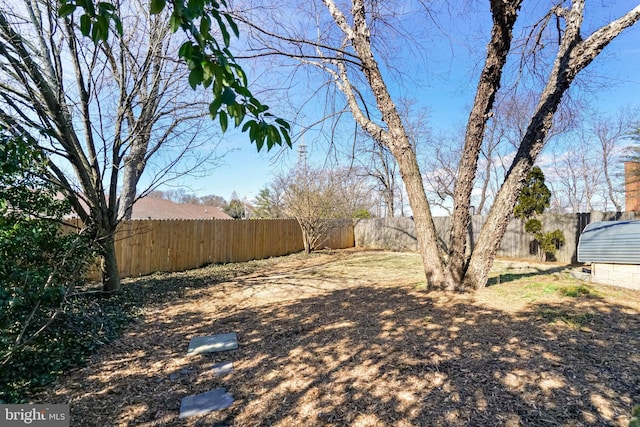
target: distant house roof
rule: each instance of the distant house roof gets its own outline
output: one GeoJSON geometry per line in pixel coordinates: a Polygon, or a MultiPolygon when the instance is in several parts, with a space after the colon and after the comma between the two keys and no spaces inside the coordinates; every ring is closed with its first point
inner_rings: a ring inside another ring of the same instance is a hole
{"type": "Polygon", "coordinates": [[[155,198],[144,197],[137,200],[133,206],[131,219],[234,219],[225,213],[219,208],[211,206],[198,205],[194,204],[179,204],[168,200],[155,198]]]}
{"type": "Polygon", "coordinates": [[[640,220],[633,220],[629,221],[611,221],[595,222],[588,225],[581,234],[578,246],[577,257],[579,262],[593,262],[617,264],[640,264],[640,220]]]}

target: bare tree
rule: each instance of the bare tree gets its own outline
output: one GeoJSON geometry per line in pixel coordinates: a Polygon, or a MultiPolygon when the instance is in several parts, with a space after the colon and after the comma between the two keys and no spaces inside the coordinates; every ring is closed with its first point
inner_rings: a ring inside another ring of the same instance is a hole
{"type": "MultiPolygon", "coordinates": [[[[581,0],[572,1],[569,7],[556,6],[549,12],[559,24],[562,30],[557,33],[558,38],[553,66],[549,71],[545,86],[540,94],[539,99],[526,131],[505,180],[497,196],[486,223],[478,239],[478,243],[468,265],[468,271],[472,279],[470,284],[476,287],[484,285],[489,271],[517,199],[525,178],[544,146],[546,138],[553,125],[553,118],[564,95],[574,81],[579,72],[589,65],[606,46],[625,29],[635,24],[640,18],[640,6],[635,7],[620,18],[607,23],[590,34],[583,34],[583,23],[585,15],[585,3],[581,0]]],[[[494,12],[494,18],[505,14],[494,12]]],[[[515,2],[511,5],[519,7],[519,3],[515,2]]]]}
{"type": "MultiPolygon", "coordinates": [[[[504,179],[519,143],[525,134],[529,117],[535,106],[533,94],[529,91],[521,89],[496,94],[497,100],[488,120],[479,154],[470,210],[472,213],[487,214],[504,179]]],[[[431,206],[438,206],[451,213],[454,205],[455,189],[459,162],[463,155],[463,143],[465,139],[465,129],[444,133],[431,141],[424,165],[425,186],[431,206]]],[[[559,120],[554,120],[554,125],[547,136],[547,142],[568,132],[571,128],[569,119],[573,118],[571,114],[563,113],[559,120]]]]}
{"type": "Polygon", "coordinates": [[[616,166],[621,170],[620,166],[625,149],[623,142],[629,138],[629,136],[638,122],[640,116],[640,112],[636,109],[624,108],[617,113],[613,118],[598,114],[596,119],[592,121],[592,125],[590,129],[591,134],[596,138],[599,144],[598,149],[601,161],[602,172],[606,186],[606,194],[609,200],[614,206],[617,212],[623,211],[621,199],[622,201],[624,197],[624,183],[622,179],[623,173],[619,172],[615,174],[616,166]]]}
{"type": "Polygon", "coordinates": [[[282,194],[285,215],[296,219],[300,225],[303,236],[305,252],[308,253],[321,247],[332,231],[342,226],[353,218],[355,213],[361,209],[368,209],[370,200],[366,185],[362,182],[364,177],[360,174],[355,174],[353,170],[348,168],[332,169],[316,168],[306,165],[296,167],[287,175],[277,177],[273,185],[274,192],[282,194]]]}
{"type": "MultiPolygon", "coordinates": [[[[379,194],[387,217],[392,217],[398,215],[404,216],[404,190],[397,164],[388,147],[380,141],[372,138],[366,133],[361,131],[357,133],[356,148],[350,154],[352,162],[357,162],[365,173],[373,179],[375,191],[379,194]]],[[[415,108],[415,102],[403,97],[399,102],[398,108],[407,126],[408,135],[414,151],[419,152],[424,150],[432,140],[431,131],[428,125],[427,110],[415,108]]]]}
{"type": "Polygon", "coordinates": [[[0,5],[0,123],[15,134],[25,134],[49,154],[51,178],[61,186],[81,219],[98,240],[103,260],[103,289],[111,293],[121,287],[114,247],[114,233],[119,220],[128,217],[134,201],[168,179],[202,165],[211,153],[204,145],[206,131],[200,124],[208,103],[198,102],[198,94],[184,95],[183,77],[189,73],[186,66],[170,58],[178,55],[176,41],[171,38],[167,15],[150,15],[147,6],[135,0],[119,3],[117,12],[123,23],[124,32],[95,43],[84,37],[73,15],[58,18],[58,2],[51,0],[26,1],[0,5]],[[147,189],[137,189],[145,170],[149,172],[147,189]]]}
{"type": "MultiPolygon", "coordinates": [[[[470,211],[481,214],[488,212],[507,171],[508,165],[513,156],[513,152],[523,134],[523,128],[526,127],[527,111],[531,110],[528,98],[516,93],[514,94],[503,94],[494,108],[488,121],[479,155],[477,171],[472,196],[473,207],[470,211]]],[[[441,207],[451,214],[453,209],[458,166],[463,154],[463,145],[465,138],[465,129],[463,127],[443,134],[432,140],[429,146],[429,155],[425,157],[425,183],[430,205],[441,207]]]]}
{"type": "Polygon", "coordinates": [[[218,208],[222,208],[228,204],[224,198],[220,196],[211,194],[210,195],[198,196],[181,187],[182,188],[174,188],[166,190],[154,190],[147,193],[144,197],[159,199],[163,199],[172,201],[176,203],[184,203],[218,207],[218,208]]]}
{"type": "Polygon", "coordinates": [[[430,140],[427,144],[427,148],[430,154],[423,160],[423,174],[425,189],[431,206],[435,207],[439,207],[444,210],[450,215],[452,213],[454,192],[456,175],[456,166],[460,159],[461,153],[461,143],[464,138],[460,135],[455,135],[441,134],[430,140]]]}
{"type": "Polygon", "coordinates": [[[553,180],[552,190],[553,188],[554,208],[561,211],[574,213],[591,211],[596,187],[601,176],[600,170],[594,162],[593,156],[589,154],[589,148],[582,144],[575,144],[575,147],[568,150],[564,150],[560,153],[554,153],[551,168],[553,180]]]}
{"type": "Polygon", "coordinates": [[[523,134],[517,143],[515,153],[471,255],[467,255],[467,235],[470,222],[470,209],[487,123],[491,117],[497,93],[503,82],[503,74],[509,55],[518,53],[512,46],[514,28],[520,16],[521,0],[489,1],[492,20],[491,33],[467,125],[461,159],[457,168],[453,201],[453,218],[448,251],[441,253],[416,154],[409,137],[407,127],[391,95],[386,74],[400,72],[384,54],[387,42],[409,36],[398,21],[402,13],[396,13],[397,3],[353,0],[348,5],[330,0],[323,0],[324,8],[316,1],[306,2],[315,18],[296,27],[302,14],[297,14],[294,22],[283,23],[279,12],[276,25],[263,16],[250,23],[251,18],[244,19],[254,30],[254,36],[262,41],[259,54],[292,58],[326,73],[342,93],[358,125],[374,139],[385,145],[396,159],[413,212],[418,243],[429,288],[468,290],[484,286],[525,179],[545,144],[563,97],[578,75],[617,36],[640,19],[640,5],[618,18],[589,33],[582,27],[585,16],[585,1],[579,0],[553,5],[545,16],[535,24],[523,43],[516,44],[526,50],[524,57],[535,61],[535,68],[522,61],[521,73],[532,73],[531,80],[542,81],[523,134]],[[395,37],[383,38],[382,30],[390,30],[395,37]],[[387,60],[381,67],[380,60],[387,60]]]}
{"type": "MultiPolygon", "coordinates": [[[[476,184],[479,194],[477,198],[478,213],[488,213],[495,197],[498,192],[521,140],[525,135],[529,119],[535,107],[536,98],[534,93],[529,90],[516,86],[498,94],[490,118],[487,122],[484,138],[480,153],[478,173],[476,177],[476,184]]],[[[554,123],[546,137],[546,143],[565,132],[568,127],[565,120],[558,120],[554,117],[554,123]]]]}
{"type": "Polygon", "coordinates": [[[227,204],[226,200],[221,196],[211,194],[209,195],[199,196],[197,199],[197,204],[222,208],[227,204]]]}
{"type": "Polygon", "coordinates": [[[612,205],[616,211],[622,211],[622,201],[624,190],[622,163],[625,152],[625,144],[638,113],[626,106],[613,115],[604,114],[597,111],[589,111],[577,118],[578,122],[572,132],[566,134],[566,142],[557,147],[553,156],[553,161],[549,166],[553,172],[550,183],[554,189],[554,208],[561,211],[578,212],[588,212],[599,209],[605,210],[612,205]]]}
{"type": "Polygon", "coordinates": [[[374,189],[380,196],[381,204],[384,208],[385,213],[384,216],[391,217],[395,216],[398,197],[400,192],[402,191],[399,185],[397,166],[393,157],[386,146],[378,141],[370,140],[369,148],[361,149],[355,158],[366,159],[362,162],[362,166],[366,174],[372,178],[374,182],[374,189]]]}

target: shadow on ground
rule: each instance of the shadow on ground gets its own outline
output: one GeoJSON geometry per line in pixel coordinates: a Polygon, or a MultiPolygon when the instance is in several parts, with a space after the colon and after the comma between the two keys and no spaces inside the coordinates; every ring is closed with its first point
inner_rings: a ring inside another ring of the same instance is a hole
{"type": "Polygon", "coordinates": [[[471,297],[421,293],[408,286],[354,286],[296,300],[236,308],[220,305],[214,310],[200,310],[204,298],[186,297],[179,314],[166,318],[162,306],[151,312],[124,337],[95,359],[92,366],[78,370],[59,382],[47,398],[72,403],[73,425],[172,426],[513,426],[524,425],[583,426],[627,425],[633,401],[640,401],[640,312],[593,297],[573,298],[571,304],[536,303],[515,314],[483,307],[471,297]],[[201,417],[177,419],[181,398],[224,386],[236,399],[230,408],[201,417]],[[241,348],[224,354],[185,357],[189,337],[236,331],[241,348]],[[215,377],[210,366],[225,359],[234,361],[234,373],[225,377],[215,377]]]}
{"type": "Polygon", "coordinates": [[[493,286],[498,284],[511,282],[526,278],[551,274],[564,273],[568,272],[573,267],[569,266],[556,266],[558,267],[538,268],[533,268],[532,271],[522,272],[507,272],[499,274],[488,279],[487,286],[493,286]]]}

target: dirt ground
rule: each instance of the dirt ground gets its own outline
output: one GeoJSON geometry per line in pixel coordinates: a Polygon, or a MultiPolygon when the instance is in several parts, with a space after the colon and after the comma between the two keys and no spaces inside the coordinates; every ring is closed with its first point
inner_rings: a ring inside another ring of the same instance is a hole
{"type": "MultiPolygon", "coordinates": [[[[37,399],[44,403],[70,403],[73,426],[584,426],[627,426],[634,401],[640,404],[640,293],[612,287],[587,285],[569,277],[564,266],[531,266],[510,262],[497,263],[492,285],[472,296],[425,292],[419,257],[414,254],[379,252],[339,251],[316,255],[283,257],[259,272],[224,282],[185,290],[183,297],[170,303],[152,305],[121,339],[103,348],[88,365],[63,376],[37,399]],[[223,386],[236,400],[230,408],[199,417],[178,419],[181,398],[223,386]],[[237,331],[240,348],[221,354],[186,356],[190,337],[237,331]],[[213,375],[212,364],[230,360],[235,365],[232,374],[220,377],[213,375]]],[[[183,283],[207,281],[208,268],[164,276],[160,279],[183,283]]]]}

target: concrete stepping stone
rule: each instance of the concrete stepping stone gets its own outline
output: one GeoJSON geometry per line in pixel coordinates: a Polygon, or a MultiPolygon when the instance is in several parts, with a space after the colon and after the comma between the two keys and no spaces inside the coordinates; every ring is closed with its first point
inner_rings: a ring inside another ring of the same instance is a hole
{"type": "Polygon", "coordinates": [[[193,337],[190,341],[187,353],[189,355],[224,351],[236,349],[238,348],[237,336],[235,332],[230,333],[209,336],[193,337]]]}
{"type": "Polygon", "coordinates": [[[224,376],[229,374],[232,373],[233,369],[233,363],[229,361],[224,361],[226,362],[221,362],[213,365],[212,368],[216,376],[224,376]]]}
{"type": "Polygon", "coordinates": [[[224,409],[232,405],[234,401],[233,397],[227,393],[225,388],[219,388],[207,392],[183,398],[181,402],[179,419],[208,413],[214,411],[224,409]]]}

